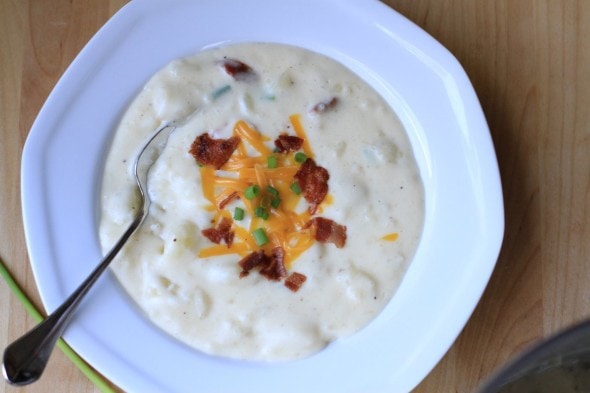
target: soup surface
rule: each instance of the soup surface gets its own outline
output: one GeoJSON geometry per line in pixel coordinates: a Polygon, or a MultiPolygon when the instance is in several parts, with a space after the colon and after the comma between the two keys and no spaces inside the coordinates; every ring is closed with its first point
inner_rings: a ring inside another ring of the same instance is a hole
{"type": "Polygon", "coordinates": [[[140,147],[155,130],[174,119],[183,119],[149,173],[149,193],[153,203],[148,218],[114,261],[112,269],[124,288],[154,324],[183,342],[206,353],[233,358],[272,361],[297,359],[315,353],[332,341],[355,333],[378,315],[392,297],[418,246],[424,219],[424,191],[409,141],[401,122],[384,100],[366,83],[342,65],[322,55],[287,45],[255,43],[222,46],[171,62],[151,78],[124,115],[108,155],[102,187],[100,237],[105,253],[116,241],[132,220],[138,203],[132,168],[140,147]]]}

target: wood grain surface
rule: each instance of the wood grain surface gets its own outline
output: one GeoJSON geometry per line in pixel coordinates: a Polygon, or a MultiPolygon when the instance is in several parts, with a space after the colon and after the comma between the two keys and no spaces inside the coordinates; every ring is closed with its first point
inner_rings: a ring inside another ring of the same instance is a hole
{"type": "MultiPolygon", "coordinates": [[[[564,327],[590,316],[590,0],[385,0],[387,4],[423,28],[450,50],[462,64],[475,87],[490,127],[500,166],[505,203],[506,231],[502,251],[491,280],[478,306],[460,336],[437,366],[414,392],[473,392],[498,367],[528,346],[564,327]]],[[[20,159],[23,145],[33,121],[54,85],[79,51],[97,31],[127,1],[119,0],[0,0],[0,257],[33,301],[41,306],[26,251],[20,205],[20,159]]],[[[0,382],[0,392],[93,392],[98,390],[59,351],[55,351],[45,376],[36,384],[20,390],[0,382]]],[[[0,282],[0,349],[35,324],[4,283],[0,282]]]]}

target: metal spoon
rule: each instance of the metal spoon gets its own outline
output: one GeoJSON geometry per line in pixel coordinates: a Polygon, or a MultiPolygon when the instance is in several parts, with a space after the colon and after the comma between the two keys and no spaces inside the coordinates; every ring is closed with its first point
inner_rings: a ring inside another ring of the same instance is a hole
{"type": "Polygon", "coordinates": [[[177,126],[179,122],[175,121],[168,124],[156,131],[142,149],[136,159],[134,166],[135,178],[140,195],[140,207],[132,222],[119,240],[85,281],[66,299],[62,305],[58,308],[42,322],[14,342],[5,349],[3,359],[3,373],[6,380],[10,383],[16,385],[27,385],[39,379],[44,371],[56,342],[62,334],[75,310],[90,289],[131,236],[141,225],[148,213],[151,201],[147,192],[147,174],[165,146],[171,133],[177,126]]]}

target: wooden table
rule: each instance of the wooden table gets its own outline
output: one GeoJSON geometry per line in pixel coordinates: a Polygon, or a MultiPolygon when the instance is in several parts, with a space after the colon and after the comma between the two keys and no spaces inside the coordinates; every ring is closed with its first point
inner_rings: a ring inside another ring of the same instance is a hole
{"type": "MultiPolygon", "coordinates": [[[[388,4],[422,27],[449,49],[464,66],[474,85],[489,123],[498,157],[504,191],[506,226],[505,240],[496,269],[480,303],[461,335],[446,355],[414,392],[471,392],[500,365],[532,343],[590,315],[590,1],[582,0],[386,0],[388,4]]],[[[70,62],[91,37],[126,0],[0,0],[0,256],[36,304],[40,303],[26,253],[20,203],[20,158],[23,144],[34,119],[49,93],[70,62]]],[[[23,391],[34,392],[90,392],[97,389],[57,350],[42,380],[23,391]]],[[[2,349],[34,323],[5,285],[0,282],[0,343],[2,349]]],[[[17,392],[15,388],[0,383],[1,392],[17,392]]]]}

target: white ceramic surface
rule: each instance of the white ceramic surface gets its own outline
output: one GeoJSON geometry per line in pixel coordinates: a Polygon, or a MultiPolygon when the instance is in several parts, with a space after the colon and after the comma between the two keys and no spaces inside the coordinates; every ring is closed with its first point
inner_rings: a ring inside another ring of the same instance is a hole
{"type": "Polygon", "coordinates": [[[417,385],[444,355],[466,323],[485,288],[496,261],[503,236],[503,209],[500,179],[489,131],[473,88],[458,62],[434,39],[388,7],[374,0],[253,0],[249,1],[215,0],[134,0],[117,13],[91,40],[61,78],[36,119],[24,148],[22,166],[22,199],[27,242],[35,277],[46,309],[54,310],[102,258],[97,235],[99,192],[104,160],[111,138],[127,106],[152,74],[171,60],[216,44],[249,41],[268,41],[298,45],[333,57],[360,75],[385,97],[406,125],[420,168],[426,191],[426,223],[421,245],[397,293],[383,313],[362,331],[305,360],[279,364],[239,362],[205,356],[181,344],[151,325],[109,274],[102,278],[75,316],[64,337],[81,356],[120,387],[129,392],[358,392],[407,392],[417,385]]]}

